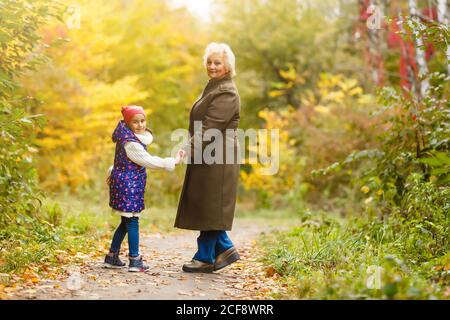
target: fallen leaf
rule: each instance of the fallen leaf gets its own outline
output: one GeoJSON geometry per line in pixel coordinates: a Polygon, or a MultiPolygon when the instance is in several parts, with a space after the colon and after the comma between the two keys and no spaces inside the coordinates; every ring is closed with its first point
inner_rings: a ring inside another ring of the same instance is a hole
{"type": "Polygon", "coordinates": [[[180,272],[177,271],[165,270],[161,271],[168,274],[177,274],[180,272]]]}
{"type": "Polygon", "coordinates": [[[225,281],[220,279],[214,279],[211,281],[216,282],[225,283],[225,281]]]}
{"type": "Polygon", "coordinates": [[[2,279],[6,280],[11,276],[8,274],[4,273],[0,273],[0,279],[4,278],[2,279]]]}
{"type": "Polygon", "coordinates": [[[277,273],[275,268],[272,266],[270,266],[270,267],[266,269],[266,277],[272,277],[277,273]]]}
{"type": "Polygon", "coordinates": [[[40,288],[38,289],[43,290],[48,289],[52,289],[55,287],[51,285],[43,285],[38,287],[40,288]]]}
{"type": "Polygon", "coordinates": [[[116,286],[123,287],[130,286],[126,283],[117,283],[116,286]]]}

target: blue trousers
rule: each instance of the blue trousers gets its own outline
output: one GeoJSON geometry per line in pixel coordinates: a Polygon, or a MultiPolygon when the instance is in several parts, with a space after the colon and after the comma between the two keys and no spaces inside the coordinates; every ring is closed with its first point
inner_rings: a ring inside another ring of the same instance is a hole
{"type": "Polygon", "coordinates": [[[114,234],[110,248],[110,252],[118,253],[125,236],[128,232],[129,256],[131,257],[135,257],[139,256],[139,217],[133,217],[129,218],[125,217],[121,217],[121,222],[114,234]]]}
{"type": "Polygon", "coordinates": [[[233,247],[233,243],[229,238],[226,231],[200,231],[200,236],[197,238],[198,250],[194,256],[193,259],[212,264],[214,263],[215,259],[218,255],[232,247],[233,247]]]}

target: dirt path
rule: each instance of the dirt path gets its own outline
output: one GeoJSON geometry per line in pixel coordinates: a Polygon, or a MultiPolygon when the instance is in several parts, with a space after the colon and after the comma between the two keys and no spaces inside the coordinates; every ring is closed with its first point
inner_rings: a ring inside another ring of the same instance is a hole
{"type": "Polygon", "coordinates": [[[229,234],[241,256],[241,260],[226,268],[212,274],[194,274],[186,273],[181,270],[182,264],[189,261],[196,250],[196,242],[197,232],[183,231],[172,234],[155,234],[141,238],[141,251],[151,268],[149,273],[129,273],[127,269],[111,270],[102,268],[102,260],[88,261],[82,266],[67,266],[65,279],[58,280],[45,280],[31,290],[18,291],[15,299],[184,299],[270,299],[269,292],[284,290],[273,277],[266,277],[266,272],[262,266],[257,260],[257,254],[254,247],[260,233],[270,231],[266,226],[250,221],[241,221],[235,220],[234,229],[229,234]]]}

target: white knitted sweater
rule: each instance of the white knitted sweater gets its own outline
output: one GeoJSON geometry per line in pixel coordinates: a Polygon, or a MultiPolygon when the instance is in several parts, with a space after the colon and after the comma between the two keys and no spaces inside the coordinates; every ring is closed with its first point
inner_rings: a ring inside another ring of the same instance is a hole
{"type": "MultiPolygon", "coordinates": [[[[157,169],[164,169],[169,171],[173,171],[175,167],[175,158],[171,157],[162,158],[157,156],[153,156],[148,153],[140,143],[136,142],[127,142],[124,146],[125,151],[128,158],[133,162],[137,164],[146,168],[157,169]]],[[[135,134],[138,139],[145,145],[147,146],[151,144],[153,140],[153,136],[148,130],[143,134],[135,134]]],[[[122,216],[130,218],[131,217],[139,217],[141,213],[124,212],[112,209],[114,212],[122,216]]],[[[111,166],[108,171],[108,176],[112,173],[113,166],[111,166]]]]}

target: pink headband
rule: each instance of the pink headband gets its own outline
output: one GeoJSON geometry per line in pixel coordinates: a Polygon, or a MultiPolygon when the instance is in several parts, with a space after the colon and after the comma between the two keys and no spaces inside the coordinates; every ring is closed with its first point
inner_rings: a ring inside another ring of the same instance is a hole
{"type": "Polygon", "coordinates": [[[141,114],[145,116],[145,113],[143,108],[139,106],[123,106],[121,111],[124,119],[126,123],[130,123],[129,122],[133,117],[133,116],[137,114],[141,114]]]}

